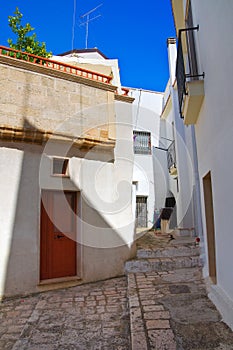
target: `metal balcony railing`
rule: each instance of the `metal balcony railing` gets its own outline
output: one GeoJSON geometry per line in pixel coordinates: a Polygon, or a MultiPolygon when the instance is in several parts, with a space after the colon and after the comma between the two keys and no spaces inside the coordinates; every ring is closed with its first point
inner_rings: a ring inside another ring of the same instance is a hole
{"type": "Polygon", "coordinates": [[[182,111],[184,96],[187,95],[186,86],[186,79],[192,80],[196,80],[203,76],[204,79],[204,73],[200,74],[197,73],[197,66],[193,70],[194,63],[192,62],[196,62],[196,56],[194,42],[194,37],[190,35],[189,36],[189,40],[185,40],[188,47],[189,57],[189,62],[190,72],[186,74],[185,68],[183,51],[182,44],[182,33],[185,32],[192,32],[195,30],[199,30],[199,26],[188,28],[178,30],[179,31],[178,42],[177,57],[176,70],[176,74],[178,94],[179,108],[181,117],[183,118],[182,111]],[[192,37],[192,40],[190,40],[190,37],[192,37]]]}
{"type": "Polygon", "coordinates": [[[5,56],[18,59],[37,65],[45,67],[66,73],[97,81],[102,83],[111,84],[112,77],[99,73],[68,64],[59,62],[46,58],[34,55],[29,53],[16,50],[6,47],[0,45],[0,56],[5,56]]]}
{"type": "Polygon", "coordinates": [[[177,53],[176,73],[177,85],[178,93],[179,109],[181,117],[182,115],[182,111],[183,99],[184,95],[187,95],[185,84],[186,79],[184,62],[183,53],[182,43],[181,36],[181,32],[179,32],[178,44],[177,53]]]}
{"type": "Polygon", "coordinates": [[[175,141],[173,141],[168,148],[167,153],[167,159],[168,167],[169,171],[172,167],[175,168],[176,168],[176,156],[175,145],[175,141]]]}

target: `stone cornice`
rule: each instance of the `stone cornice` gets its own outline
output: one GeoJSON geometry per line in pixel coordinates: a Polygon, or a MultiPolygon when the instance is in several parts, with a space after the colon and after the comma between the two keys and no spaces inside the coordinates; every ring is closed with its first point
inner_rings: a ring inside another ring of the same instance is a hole
{"type": "Polygon", "coordinates": [[[66,134],[50,132],[51,131],[44,131],[40,130],[6,126],[1,124],[0,129],[0,141],[16,142],[20,142],[36,144],[41,145],[50,140],[64,142],[71,142],[75,146],[81,149],[86,149],[88,150],[94,147],[98,149],[103,150],[113,149],[115,146],[115,140],[113,139],[105,138],[97,140],[97,139],[85,137],[77,137],[66,134]]]}
{"type": "Polygon", "coordinates": [[[133,103],[135,99],[131,97],[124,95],[115,94],[115,100],[129,103],[133,103]]]}

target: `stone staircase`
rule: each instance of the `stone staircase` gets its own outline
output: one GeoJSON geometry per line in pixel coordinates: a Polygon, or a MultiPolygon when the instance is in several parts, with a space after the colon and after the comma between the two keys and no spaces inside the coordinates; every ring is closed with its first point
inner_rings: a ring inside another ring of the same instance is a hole
{"type": "Polygon", "coordinates": [[[126,262],[125,267],[126,273],[134,273],[158,271],[166,271],[178,269],[183,268],[187,268],[198,267],[202,266],[200,259],[200,249],[195,243],[194,239],[190,238],[188,241],[181,238],[176,239],[172,240],[166,239],[166,244],[162,247],[157,247],[149,248],[138,247],[137,252],[136,258],[132,260],[126,262]]]}
{"type": "Polygon", "coordinates": [[[164,350],[176,350],[177,346],[174,333],[171,327],[171,313],[164,303],[164,301],[171,293],[189,293],[189,289],[188,282],[195,280],[198,284],[201,279],[201,270],[200,249],[195,242],[195,238],[191,237],[175,237],[168,235],[157,235],[152,231],[147,233],[137,241],[137,253],[134,259],[126,262],[125,266],[125,270],[128,280],[128,296],[130,313],[131,345],[132,350],[145,350],[149,349],[164,350]]]}

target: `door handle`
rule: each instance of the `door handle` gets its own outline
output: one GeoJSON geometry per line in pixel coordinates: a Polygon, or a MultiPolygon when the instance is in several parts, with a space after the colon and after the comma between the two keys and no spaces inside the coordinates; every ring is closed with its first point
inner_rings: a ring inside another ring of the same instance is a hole
{"type": "Polygon", "coordinates": [[[57,238],[59,239],[64,237],[64,235],[61,235],[57,234],[56,237],[57,238]]]}

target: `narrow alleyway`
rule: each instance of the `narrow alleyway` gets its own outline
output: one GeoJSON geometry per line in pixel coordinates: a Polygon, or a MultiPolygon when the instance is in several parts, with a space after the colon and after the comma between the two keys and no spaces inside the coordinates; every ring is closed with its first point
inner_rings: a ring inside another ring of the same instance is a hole
{"type": "Polygon", "coordinates": [[[0,349],[27,350],[99,350],[145,350],[149,349],[164,350],[233,350],[233,333],[221,320],[221,316],[208,298],[201,274],[201,263],[199,257],[199,248],[195,246],[194,239],[177,239],[171,240],[166,236],[155,236],[154,232],[150,232],[137,241],[137,257],[133,260],[126,263],[126,277],[121,277],[101,282],[93,283],[61,290],[51,291],[23,298],[16,298],[4,301],[0,306],[0,349]]]}

